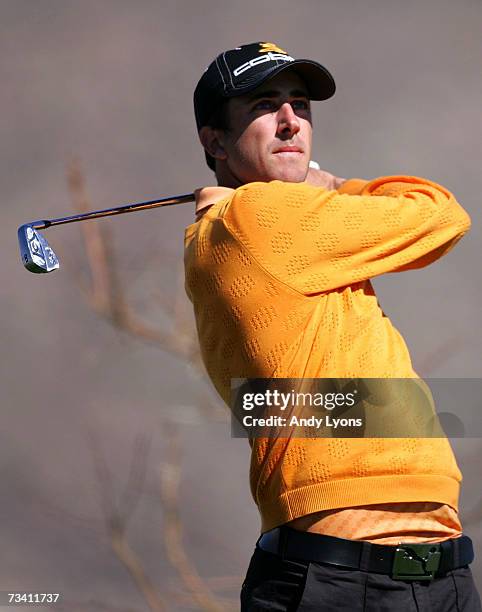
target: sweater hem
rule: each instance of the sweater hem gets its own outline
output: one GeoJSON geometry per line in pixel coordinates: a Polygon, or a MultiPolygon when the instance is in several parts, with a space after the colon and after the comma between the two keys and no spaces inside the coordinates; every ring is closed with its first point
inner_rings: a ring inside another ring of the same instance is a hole
{"type": "Polygon", "coordinates": [[[458,502],[460,490],[460,483],[452,477],[435,474],[431,475],[397,475],[366,477],[338,480],[302,487],[283,493],[274,501],[259,501],[258,506],[261,516],[261,533],[272,529],[297,518],[320,511],[331,510],[376,504],[414,502],[430,502],[446,504],[458,511],[458,502]]]}

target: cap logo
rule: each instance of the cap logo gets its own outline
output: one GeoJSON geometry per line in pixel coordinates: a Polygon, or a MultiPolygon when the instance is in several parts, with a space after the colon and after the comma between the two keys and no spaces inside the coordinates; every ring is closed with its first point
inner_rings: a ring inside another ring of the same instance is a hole
{"type": "Polygon", "coordinates": [[[282,53],[286,55],[287,55],[287,53],[276,45],[272,43],[266,42],[264,43],[260,43],[260,48],[259,52],[261,53],[266,52],[275,52],[282,53]]]}
{"type": "Polygon", "coordinates": [[[280,60],[290,62],[295,61],[294,58],[284,53],[275,53],[268,51],[265,55],[259,56],[251,60],[240,65],[240,66],[233,70],[233,75],[236,77],[248,70],[260,64],[267,62],[280,60]]]}

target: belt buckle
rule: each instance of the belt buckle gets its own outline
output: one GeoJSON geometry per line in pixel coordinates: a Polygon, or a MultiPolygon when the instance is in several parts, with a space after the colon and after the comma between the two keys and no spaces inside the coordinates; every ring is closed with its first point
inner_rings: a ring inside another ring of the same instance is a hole
{"type": "Polygon", "coordinates": [[[391,578],[397,580],[432,580],[440,565],[441,555],[441,549],[440,544],[401,544],[396,547],[394,557],[391,578]]]}

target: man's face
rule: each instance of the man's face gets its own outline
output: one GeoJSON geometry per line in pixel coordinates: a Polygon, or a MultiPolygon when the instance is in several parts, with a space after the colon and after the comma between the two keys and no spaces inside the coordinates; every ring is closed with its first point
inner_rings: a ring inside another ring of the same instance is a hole
{"type": "Polygon", "coordinates": [[[222,145],[226,156],[225,160],[226,170],[240,184],[256,181],[264,181],[279,180],[291,182],[301,182],[305,180],[311,156],[312,134],[310,103],[306,87],[302,79],[294,72],[286,71],[269,80],[252,92],[229,100],[229,129],[222,134],[222,145]]]}

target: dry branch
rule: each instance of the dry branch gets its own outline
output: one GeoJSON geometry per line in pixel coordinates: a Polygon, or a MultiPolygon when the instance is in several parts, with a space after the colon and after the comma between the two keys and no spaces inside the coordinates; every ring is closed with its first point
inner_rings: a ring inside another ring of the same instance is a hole
{"type": "MultiPolygon", "coordinates": [[[[133,336],[157,345],[185,363],[199,373],[203,370],[195,335],[188,336],[185,332],[186,320],[182,313],[181,286],[175,294],[175,300],[172,306],[164,309],[172,322],[169,333],[164,333],[143,321],[128,304],[115,264],[112,242],[109,235],[95,222],[82,224],[84,243],[91,272],[92,286],[87,291],[89,301],[93,309],[111,322],[115,328],[125,331],[133,336]]],[[[113,503],[114,495],[111,476],[94,438],[91,435],[91,444],[96,466],[97,478],[101,484],[101,501],[114,552],[126,567],[152,608],[157,610],[160,600],[144,572],[140,561],[129,547],[125,537],[125,523],[138,497],[134,490],[135,484],[139,478],[138,468],[134,469],[131,463],[131,472],[124,496],[124,511],[120,512],[113,503]]],[[[204,610],[211,612],[220,612],[224,609],[191,564],[182,544],[182,528],[179,517],[177,494],[177,485],[179,478],[175,460],[164,467],[161,489],[166,523],[164,537],[168,558],[196,603],[204,610]],[[165,479],[168,469],[173,470],[171,479],[165,479]]],[[[85,187],[85,183],[78,163],[74,161],[69,170],[69,185],[75,209],[81,213],[93,208],[85,187]]],[[[218,408],[206,391],[201,391],[198,395],[206,412],[219,413],[218,408]]],[[[175,459],[175,445],[177,439],[174,435],[170,442],[171,459],[175,459]]]]}
{"type": "MultiPolygon", "coordinates": [[[[178,317],[168,333],[163,332],[143,321],[127,303],[124,290],[115,265],[112,242],[106,228],[95,221],[81,224],[83,238],[91,277],[91,287],[86,290],[89,303],[96,312],[109,320],[115,327],[147,342],[156,344],[164,351],[202,368],[196,340],[185,332],[184,322],[178,317]]],[[[85,183],[78,161],[72,161],[68,171],[68,183],[75,212],[85,212],[93,208],[92,203],[87,194],[85,183]]],[[[177,295],[176,311],[178,311],[180,299],[177,295]]]]}
{"type": "MultiPolygon", "coordinates": [[[[141,492],[141,487],[139,483],[133,483],[134,474],[142,483],[144,475],[141,471],[145,471],[146,457],[141,457],[140,461],[138,455],[134,454],[130,468],[127,486],[132,488],[128,491],[124,490],[123,503],[116,504],[112,477],[94,431],[90,429],[89,438],[97,479],[106,528],[113,552],[125,567],[152,612],[165,612],[167,608],[160,595],[146,573],[141,560],[131,548],[126,537],[126,525],[138,503],[141,492]]],[[[147,445],[146,441],[137,439],[137,447],[142,449],[141,454],[146,453],[147,445]]]]}
{"type": "Polygon", "coordinates": [[[161,500],[165,526],[163,534],[166,554],[171,564],[177,571],[181,580],[199,607],[206,612],[222,612],[224,608],[220,604],[205,582],[199,575],[194,566],[190,561],[183,545],[183,530],[180,517],[179,488],[181,469],[181,455],[178,424],[165,421],[164,428],[168,442],[168,454],[167,459],[161,467],[161,500]]]}
{"type": "MultiPolygon", "coordinates": [[[[194,329],[191,334],[185,333],[189,323],[183,312],[184,296],[182,274],[179,275],[178,287],[171,305],[163,305],[164,314],[172,322],[167,333],[143,321],[129,305],[116,267],[112,240],[106,229],[95,221],[81,224],[82,232],[93,286],[84,289],[91,307],[99,314],[109,321],[116,329],[121,330],[136,338],[157,346],[162,350],[181,360],[199,377],[198,406],[202,408],[203,416],[219,421],[227,422],[228,414],[226,410],[220,410],[220,404],[206,389],[205,374],[194,329]]],[[[78,212],[84,212],[93,208],[85,186],[85,181],[78,162],[74,160],[69,167],[69,185],[74,209],[78,212]]]]}

